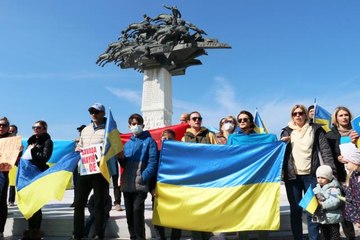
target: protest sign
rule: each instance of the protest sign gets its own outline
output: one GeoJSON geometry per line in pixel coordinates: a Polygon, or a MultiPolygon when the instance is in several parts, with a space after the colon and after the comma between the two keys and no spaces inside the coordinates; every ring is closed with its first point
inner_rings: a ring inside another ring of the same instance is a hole
{"type": "Polygon", "coordinates": [[[102,144],[96,144],[83,148],[80,153],[81,159],[79,166],[80,168],[80,175],[88,175],[93,174],[100,173],[100,169],[99,166],[102,153],[102,144]]]}
{"type": "Polygon", "coordinates": [[[19,136],[15,136],[13,137],[1,138],[0,141],[0,171],[8,171],[14,166],[19,155],[20,149],[22,144],[21,143],[21,137],[19,136]]]}

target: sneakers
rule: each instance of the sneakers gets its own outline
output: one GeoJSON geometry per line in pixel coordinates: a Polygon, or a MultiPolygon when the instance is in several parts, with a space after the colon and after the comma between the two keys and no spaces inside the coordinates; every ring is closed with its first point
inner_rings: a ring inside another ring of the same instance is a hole
{"type": "Polygon", "coordinates": [[[93,239],[94,240],[102,240],[104,238],[99,237],[101,236],[96,235],[93,239]]]}
{"type": "Polygon", "coordinates": [[[115,206],[115,210],[118,211],[122,211],[125,209],[121,208],[120,204],[116,204],[115,206]]]}
{"type": "Polygon", "coordinates": [[[9,202],[8,205],[10,207],[15,206],[14,202],[9,202]]]}

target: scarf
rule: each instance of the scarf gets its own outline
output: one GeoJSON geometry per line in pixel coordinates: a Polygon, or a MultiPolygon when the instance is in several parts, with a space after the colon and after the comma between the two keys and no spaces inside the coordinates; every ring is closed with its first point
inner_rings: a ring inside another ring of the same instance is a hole
{"type": "Polygon", "coordinates": [[[296,175],[305,175],[310,174],[311,168],[312,150],[314,139],[313,128],[307,123],[302,127],[297,126],[295,123],[291,122],[287,125],[293,129],[291,136],[292,154],[294,162],[295,170],[296,175]]]}

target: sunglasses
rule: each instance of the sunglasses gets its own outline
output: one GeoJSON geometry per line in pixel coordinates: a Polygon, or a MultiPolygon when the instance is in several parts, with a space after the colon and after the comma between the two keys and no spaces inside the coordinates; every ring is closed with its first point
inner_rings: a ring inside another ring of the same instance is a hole
{"type": "Polygon", "coordinates": [[[231,124],[235,123],[231,120],[226,120],[222,123],[233,123],[231,124]]]}
{"type": "Polygon", "coordinates": [[[34,130],[37,129],[38,130],[43,128],[40,126],[32,126],[33,131],[34,130]]]}
{"type": "Polygon", "coordinates": [[[100,111],[96,110],[92,110],[88,112],[92,115],[96,115],[100,113],[100,111]]]}
{"type": "Polygon", "coordinates": [[[239,118],[238,121],[239,123],[244,122],[245,122],[245,123],[249,121],[249,119],[247,118],[239,118]]]}
{"type": "Polygon", "coordinates": [[[0,124],[0,127],[5,128],[9,126],[8,124],[0,124]]]}
{"type": "Polygon", "coordinates": [[[298,116],[296,115],[303,116],[304,114],[304,112],[302,111],[300,112],[294,112],[293,111],[292,116],[298,116]]]}
{"type": "Polygon", "coordinates": [[[193,117],[191,118],[194,122],[195,121],[197,120],[202,121],[202,117],[193,117]]]}

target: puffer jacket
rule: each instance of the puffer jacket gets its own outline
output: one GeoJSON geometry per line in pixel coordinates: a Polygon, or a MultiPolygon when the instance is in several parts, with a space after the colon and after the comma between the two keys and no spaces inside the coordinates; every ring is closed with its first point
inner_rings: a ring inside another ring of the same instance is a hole
{"type": "Polygon", "coordinates": [[[124,170],[121,176],[121,191],[126,192],[131,192],[140,191],[149,192],[149,185],[151,178],[155,176],[157,170],[158,160],[158,151],[156,143],[148,131],[143,131],[140,135],[136,136],[132,136],[128,142],[124,146],[124,159],[120,160],[120,163],[124,170]]]}
{"type": "Polygon", "coordinates": [[[349,182],[349,186],[345,188],[346,197],[345,210],[345,219],[354,223],[360,223],[360,172],[353,172],[350,178],[349,182]]]}
{"type": "Polygon", "coordinates": [[[40,171],[44,171],[50,167],[46,164],[51,157],[53,150],[53,142],[51,139],[50,135],[48,133],[44,133],[37,137],[34,135],[29,138],[27,144],[28,142],[28,145],[34,144],[34,146],[31,150],[31,154],[32,158],[30,161],[33,165],[37,166],[40,171]]]}
{"type": "MultiPolygon", "coordinates": [[[[320,166],[320,162],[318,154],[319,152],[325,164],[331,166],[335,174],[336,171],[333,158],[332,153],[327,140],[325,136],[325,132],[321,126],[321,125],[315,123],[310,126],[313,128],[314,136],[314,141],[312,149],[311,169],[310,174],[315,177],[316,169],[320,166]]],[[[283,175],[284,181],[288,180],[292,180],[296,179],[296,175],[295,171],[294,160],[292,154],[292,147],[290,142],[288,142],[285,153],[283,165],[283,175]]],[[[281,137],[279,138],[290,136],[293,130],[288,126],[282,129],[281,137]]]]}
{"type": "Polygon", "coordinates": [[[345,182],[346,180],[346,176],[347,174],[345,169],[344,164],[338,161],[338,156],[340,156],[341,155],[340,148],[339,148],[341,136],[336,126],[333,126],[329,132],[327,134],[326,132],[326,137],[328,140],[333,156],[334,161],[336,168],[337,179],[341,182],[345,182]]]}
{"type": "Polygon", "coordinates": [[[315,213],[315,216],[320,224],[333,224],[341,222],[343,220],[342,213],[341,205],[342,203],[338,197],[338,195],[341,195],[341,188],[339,182],[334,178],[332,181],[322,187],[318,184],[313,190],[314,193],[318,200],[323,202],[321,207],[319,207],[315,213]]]}

